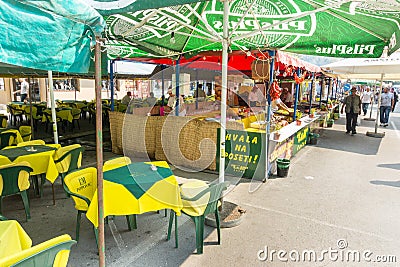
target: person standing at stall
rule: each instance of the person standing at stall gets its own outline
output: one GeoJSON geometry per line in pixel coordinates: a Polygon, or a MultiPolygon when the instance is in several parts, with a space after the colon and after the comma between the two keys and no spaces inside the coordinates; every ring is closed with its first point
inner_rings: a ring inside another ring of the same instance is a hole
{"type": "Polygon", "coordinates": [[[394,105],[394,98],[393,94],[390,93],[388,88],[386,87],[381,95],[380,116],[380,122],[381,122],[380,126],[387,127],[388,125],[390,111],[393,109],[394,105]]]}
{"type": "Polygon", "coordinates": [[[285,87],[282,92],[281,97],[280,97],[282,101],[286,106],[290,108],[291,107],[293,106],[293,96],[289,91],[289,89],[285,87]]]}
{"type": "Polygon", "coordinates": [[[366,116],[368,110],[369,104],[371,104],[372,103],[373,93],[371,92],[369,87],[366,87],[365,91],[363,92],[361,97],[362,105],[363,115],[366,116]]]}
{"type": "Polygon", "coordinates": [[[358,132],[356,132],[356,127],[358,115],[361,115],[361,101],[360,97],[356,94],[358,92],[357,91],[356,87],[352,87],[350,95],[346,96],[343,103],[341,110],[342,115],[345,108],[346,118],[346,134],[349,134],[354,135],[358,132]]]}

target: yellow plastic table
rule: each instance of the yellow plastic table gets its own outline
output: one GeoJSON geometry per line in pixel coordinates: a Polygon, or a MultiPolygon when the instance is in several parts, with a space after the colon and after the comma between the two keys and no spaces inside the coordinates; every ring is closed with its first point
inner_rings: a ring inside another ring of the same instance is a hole
{"type": "MultiPolygon", "coordinates": [[[[182,204],[179,185],[168,165],[164,160],[159,162],[137,162],[115,168],[104,172],[104,179],[103,188],[104,198],[104,217],[111,215],[123,215],[140,214],[151,211],[157,211],[163,209],[172,209],[179,215],[181,214],[182,204]],[[152,167],[153,164],[156,168],[152,167]]],[[[86,214],[86,217],[92,222],[95,227],[98,227],[98,200],[96,191],[86,214]]]]}
{"type": "Polygon", "coordinates": [[[7,221],[0,221],[0,259],[5,257],[19,252],[26,249],[30,248],[32,245],[32,240],[17,221],[13,220],[9,220],[7,221]]]}
{"type": "Polygon", "coordinates": [[[10,163],[10,162],[17,163],[24,161],[29,162],[33,170],[30,175],[46,174],[46,179],[52,183],[55,181],[59,174],[54,161],[53,157],[56,151],[58,146],[55,147],[50,145],[49,146],[37,145],[32,147],[34,147],[36,151],[28,151],[31,146],[25,147],[11,147],[7,149],[0,150],[0,165],[10,163]]]}

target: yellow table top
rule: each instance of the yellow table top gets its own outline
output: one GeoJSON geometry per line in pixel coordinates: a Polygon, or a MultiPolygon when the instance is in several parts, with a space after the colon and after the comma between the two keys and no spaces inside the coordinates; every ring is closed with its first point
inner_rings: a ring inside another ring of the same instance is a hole
{"type": "Polygon", "coordinates": [[[6,221],[0,221],[0,258],[3,258],[12,254],[19,252],[32,246],[32,240],[17,221],[13,220],[6,221]]]}
{"type": "MultiPolygon", "coordinates": [[[[111,215],[123,215],[140,214],[151,211],[157,211],[163,209],[172,209],[179,215],[181,214],[182,202],[180,195],[180,189],[175,177],[170,170],[168,164],[164,161],[159,162],[134,163],[114,169],[111,169],[104,172],[104,184],[103,182],[104,217],[111,215]],[[118,172],[122,175],[112,175],[113,181],[107,180],[107,175],[108,177],[111,173],[118,172]],[[155,165],[158,169],[153,171],[150,165],[155,165]],[[147,169],[144,164],[148,165],[147,169]]],[[[98,227],[98,200],[96,191],[86,214],[86,217],[93,223],[95,227],[98,227]]]]}
{"type": "MultiPolygon", "coordinates": [[[[52,183],[55,181],[59,174],[54,161],[53,157],[56,151],[55,149],[50,151],[43,152],[32,154],[24,155],[20,156],[13,161],[12,162],[17,163],[24,161],[29,162],[33,170],[30,175],[46,174],[46,179],[52,183]]],[[[0,165],[7,164],[11,162],[7,157],[3,156],[0,156],[0,165]]],[[[7,149],[14,149],[18,147],[12,148],[7,149]]]]}

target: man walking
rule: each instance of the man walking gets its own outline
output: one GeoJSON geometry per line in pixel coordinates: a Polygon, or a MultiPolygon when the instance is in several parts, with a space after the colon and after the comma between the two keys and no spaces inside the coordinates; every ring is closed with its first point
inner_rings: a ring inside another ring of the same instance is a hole
{"type": "Polygon", "coordinates": [[[388,127],[389,116],[390,112],[394,106],[394,98],[393,94],[390,93],[388,87],[386,87],[381,95],[380,115],[380,122],[381,122],[380,126],[388,127]]]}
{"type": "Polygon", "coordinates": [[[362,94],[361,98],[362,104],[363,115],[366,116],[368,110],[369,104],[373,103],[372,102],[372,97],[373,93],[371,92],[369,87],[366,87],[366,89],[362,94]]]}
{"type": "Polygon", "coordinates": [[[361,114],[361,101],[360,97],[356,94],[357,90],[356,87],[352,87],[351,92],[351,94],[346,97],[345,96],[344,102],[342,106],[341,112],[342,114],[345,107],[346,117],[346,134],[349,134],[354,135],[357,133],[356,130],[357,119],[359,114],[361,114]]]}

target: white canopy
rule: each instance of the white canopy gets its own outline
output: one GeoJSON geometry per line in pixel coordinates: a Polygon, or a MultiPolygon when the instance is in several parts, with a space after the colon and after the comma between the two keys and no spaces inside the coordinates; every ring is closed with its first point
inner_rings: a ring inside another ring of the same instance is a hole
{"type": "Polygon", "coordinates": [[[381,74],[384,74],[384,80],[400,80],[400,57],[399,53],[394,53],[391,57],[387,58],[364,59],[358,58],[351,58],[340,61],[328,64],[321,67],[329,76],[334,76],[340,78],[354,79],[379,80],[381,79],[381,74]]]}

